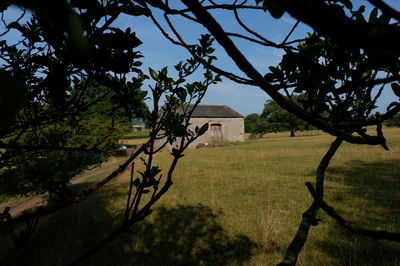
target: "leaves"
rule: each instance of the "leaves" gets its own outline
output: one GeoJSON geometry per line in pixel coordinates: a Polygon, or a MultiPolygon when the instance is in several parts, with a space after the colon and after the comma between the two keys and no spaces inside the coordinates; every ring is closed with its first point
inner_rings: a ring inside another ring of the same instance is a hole
{"type": "Polygon", "coordinates": [[[392,102],[388,105],[387,110],[388,111],[394,107],[399,105],[399,103],[397,102],[392,102]]]}
{"type": "Polygon", "coordinates": [[[69,28],[68,30],[71,47],[81,60],[87,60],[90,56],[90,50],[88,42],[86,38],[84,37],[82,23],[79,16],[74,12],[68,16],[68,22],[69,28]]]}
{"type": "Polygon", "coordinates": [[[165,7],[163,2],[160,0],[146,0],[146,2],[152,6],[160,8],[164,8],[165,7]]]}
{"type": "Polygon", "coordinates": [[[199,135],[197,136],[200,136],[204,134],[208,129],[209,125],[208,123],[204,123],[206,124],[202,124],[204,125],[199,129],[197,134],[199,135]]]}
{"type": "Polygon", "coordinates": [[[11,77],[7,72],[0,71],[0,79],[2,83],[0,90],[0,132],[2,132],[9,122],[14,119],[17,113],[23,106],[27,90],[25,86],[20,81],[15,78],[11,77]]]}
{"type": "Polygon", "coordinates": [[[378,12],[378,8],[374,8],[371,12],[369,17],[369,21],[367,22],[372,23],[373,23],[377,22],[378,12]]]}
{"type": "Polygon", "coordinates": [[[126,6],[125,6],[121,8],[121,11],[126,14],[134,16],[139,16],[143,15],[148,16],[152,13],[151,12],[148,8],[146,8],[139,6],[131,4],[126,6]]]}
{"type": "Polygon", "coordinates": [[[393,91],[396,96],[400,97],[400,85],[397,83],[393,83],[392,82],[391,87],[393,91]]]}
{"type": "Polygon", "coordinates": [[[347,9],[352,10],[353,6],[352,2],[349,0],[339,0],[339,2],[341,2],[347,9]]]}
{"type": "Polygon", "coordinates": [[[158,75],[156,71],[151,68],[149,68],[149,73],[152,79],[157,81],[158,79],[158,75]]]}
{"type": "Polygon", "coordinates": [[[276,18],[277,19],[281,17],[284,14],[285,10],[282,6],[279,0],[264,0],[263,5],[268,10],[272,17],[276,18]]]}
{"type": "Polygon", "coordinates": [[[140,184],[140,180],[141,179],[137,178],[131,183],[136,187],[138,187],[140,184]]]}
{"type": "Polygon", "coordinates": [[[135,48],[141,44],[143,43],[138,39],[134,33],[130,33],[130,31],[122,32],[124,31],[118,30],[116,32],[112,33],[105,33],[99,36],[98,38],[98,42],[101,47],[122,50],[129,50],[135,48]]]}

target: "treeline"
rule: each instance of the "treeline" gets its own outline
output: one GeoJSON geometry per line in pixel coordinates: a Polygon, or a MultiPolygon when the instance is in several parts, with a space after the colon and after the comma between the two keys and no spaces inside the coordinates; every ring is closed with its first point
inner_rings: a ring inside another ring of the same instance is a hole
{"type": "MultiPolygon", "coordinates": [[[[294,115],[288,112],[275,103],[277,102],[271,100],[267,100],[264,106],[264,108],[261,114],[251,114],[245,117],[245,133],[251,133],[252,137],[256,137],[261,138],[266,134],[272,132],[276,133],[277,132],[289,131],[291,138],[295,136],[296,131],[312,130],[317,128],[310,125],[306,122],[298,118],[294,115]]],[[[299,95],[297,96],[292,96],[292,101],[297,103],[301,106],[303,95],[299,95]]]]}
{"type": "Polygon", "coordinates": [[[386,121],[385,124],[388,127],[400,127],[400,114],[396,114],[396,115],[386,121]]]}

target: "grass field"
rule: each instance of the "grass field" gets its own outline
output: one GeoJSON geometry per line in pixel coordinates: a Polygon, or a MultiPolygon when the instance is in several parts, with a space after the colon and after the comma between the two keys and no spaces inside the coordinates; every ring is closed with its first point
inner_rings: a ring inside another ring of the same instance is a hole
{"type": "MultiPolygon", "coordinates": [[[[334,138],[323,134],[291,138],[284,134],[267,135],[264,139],[235,143],[229,146],[189,150],[176,169],[173,186],[157,205],[150,217],[133,228],[132,232],[120,237],[100,251],[89,261],[87,265],[273,265],[280,261],[297,228],[301,215],[312,201],[304,185],[305,181],[314,181],[315,169],[334,138]]],[[[326,175],[326,201],[333,205],[345,217],[364,226],[380,230],[400,231],[400,129],[385,129],[391,151],[384,151],[381,147],[344,144],[333,159],[326,175]]],[[[127,172],[94,194],[85,202],[43,219],[34,237],[15,259],[12,265],[66,265],[84,250],[98,241],[120,223],[125,202],[128,178],[127,172]]],[[[400,265],[400,244],[383,241],[376,241],[363,237],[351,235],[342,229],[329,217],[320,213],[321,224],[312,228],[306,245],[300,256],[298,265],[400,265]]],[[[166,151],[155,158],[164,169],[171,159],[166,151]]],[[[0,252],[3,258],[10,243],[6,241],[0,252]]]]}

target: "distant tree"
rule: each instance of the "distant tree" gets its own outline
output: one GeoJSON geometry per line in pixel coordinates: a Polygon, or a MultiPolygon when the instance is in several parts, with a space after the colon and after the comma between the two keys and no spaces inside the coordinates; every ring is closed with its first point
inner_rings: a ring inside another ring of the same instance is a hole
{"type": "Polygon", "coordinates": [[[385,125],[389,127],[400,127],[400,114],[397,114],[390,119],[386,121],[385,125]]]}
{"type": "Polygon", "coordinates": [[[275,101],[271,100],[267,100],[262,113],[260,116],[260,119],[265,119],[265,120],[269,126],[269,131],[272,132],[290,131],[290,137],[295,137],[295,132],[299,130],[304,131],[307,127],[307,123],[294,115],[290,113],[278,105],[277,105],[275,101]]]}
{"type": "Polygon", "coordinates": [[[271,125],[264,119],[260,117],[256,122],[253,129],[252,136],[252,137],[255,136],[259,138],[261,138],[266,134],[269,132],[271,132],[271,125]]]}
{"type": "Polygon", "coordinates": [[[244,122],[245,132],[248,133],[253,133],[255,126],[259,118],[259,114],[253,113],[255,114],[250,114],[245,117],[244,122]]]}

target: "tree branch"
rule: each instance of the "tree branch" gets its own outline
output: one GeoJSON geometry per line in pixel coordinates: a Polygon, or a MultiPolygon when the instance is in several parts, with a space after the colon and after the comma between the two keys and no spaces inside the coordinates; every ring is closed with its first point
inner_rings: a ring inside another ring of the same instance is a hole
{"type": "MultiPolygon", "coordinates": [[[[311,226],[313,225],[317,225],[316,216],[318,209],[318,205],[316,201],[314,201],[307,211],[302,214],[302,220],[300,224],[297,232],[286,252],[286,254],[283,260],[279,265],[281,266],[286,265],[295,265],[297,261],[299,254],[305,243],[311,226]]],[[[323,158],[320,163],[317,169],[316,181],[317,193],[321,199],[323,198],[324,192],[324,179],[325,171],[329,164],[332,158],[338,149],[341,144],[343,140],[339,138],[336,138],[323,158]]]]}
{"type": "Polygon", "coordinates": [[[298,106],[291,103],[278,92],[277,88],[266,81],[263,77],[244,56],[226,34],[222,28],[218,23],[202,6],[198,1],[181,0],[182,2],[190,8],[192,12],[214,37],[226,51],[240,69],[249,77],[277,103],[278,105],[302,119],[330,134],[341,138],[350,143],[359,144],[380,145],[385,142],[384,138],[377,136],[354,136],[345,131],[333,127],[326,121],[319,117],[316,117],[306,112],[298,106]]]}
{"type": "Polygon", "coordinates": [[[382,230],[372,230],[361,227],[354,224],[344,218],[335,211],[333,207],[329,206],[326,202],[321,199],[311,183],[307,182],[306,185],[315,201],[322,210],[338,222],[340,226],[344,227],[346,229],[352,233],[365,236],[370,237],[377,240],[385,240],[397,242],[400,242],[400,233],[395,233],[382,230]]]}
{"type": "Polygon", "coordinates": [[[11,226],[15,226],[26,221],[36,218],[42,217],[60,210],[80,202],[84,200],[94,192],[102,187],[117,176],[122,173],[137,156],[143,152],[147,144],[143,144],[136,152],[113,172],[101,181],[90,187],[91,188],[86,189],[74,196],[72,201],[66,201],[54,202],[48,205],[36,208],[31,209],[26,211],[22,214],[13,218],[8,222],[11,226]]]}
{"type": "MultiPolygon", "coordinates": [[[[363,23],[355,21],[347,17],[341,8],[334,5],[326,5],[325,1],[315,0],[283,0],[279,3],[295,18],[310,26],[321,34],[331,37],[345,46],[350,47],[359,47],[376,50],[386,53],[390,53],[400,54],[400,31],[399,27],[392,25],[374,25],[367,23],[363,23]]],[[[373,3],[378,1],[369,1],[373,3]]]]}

